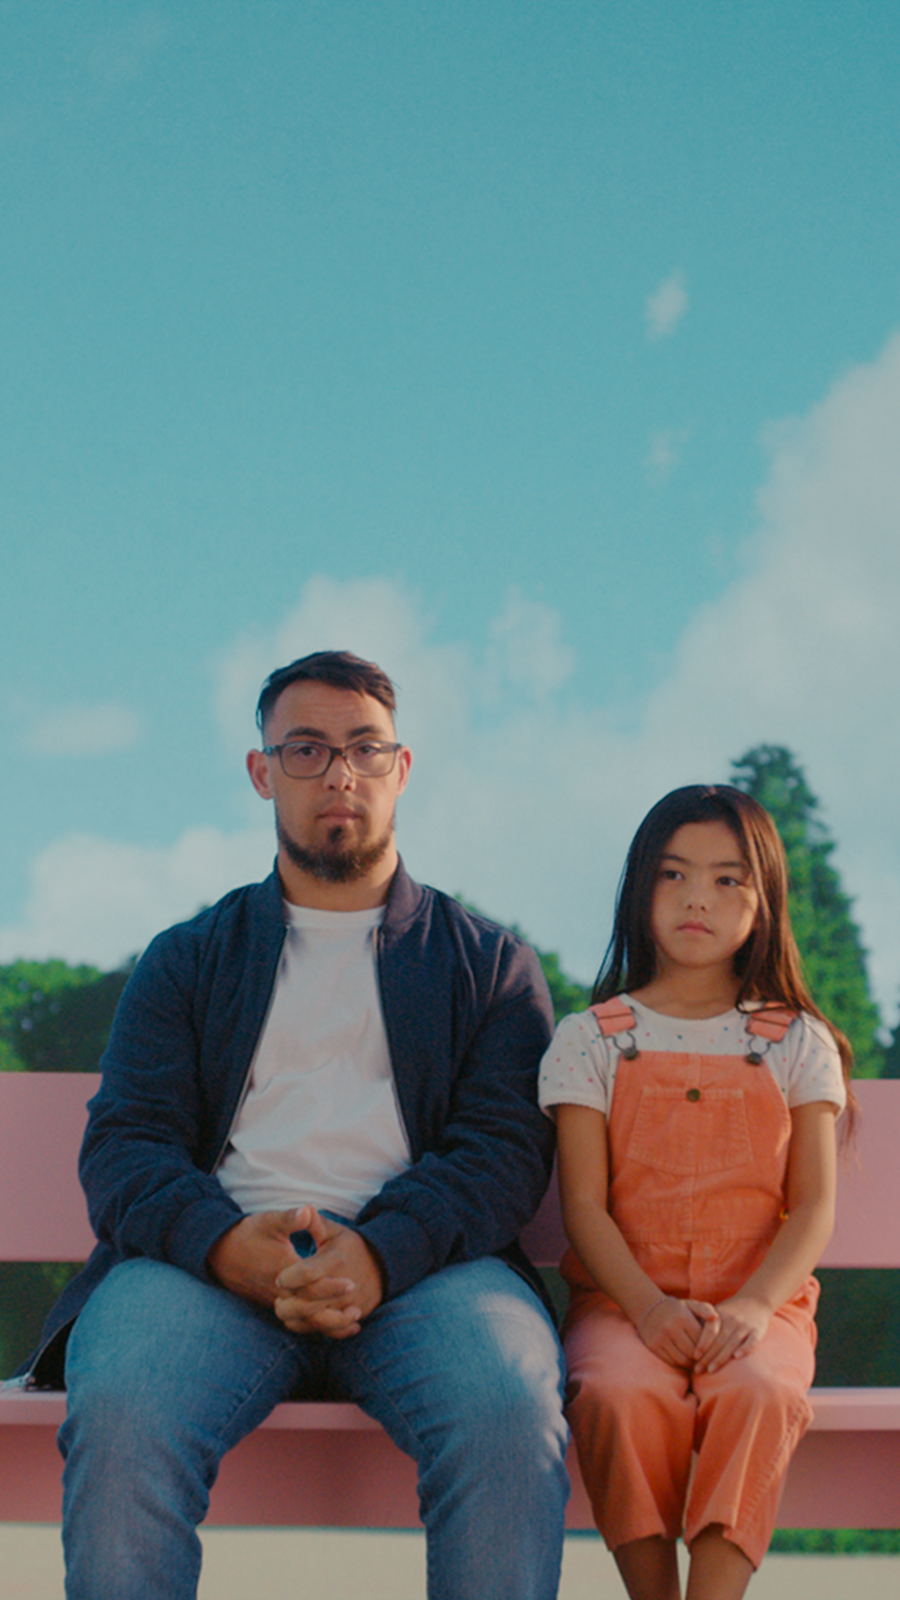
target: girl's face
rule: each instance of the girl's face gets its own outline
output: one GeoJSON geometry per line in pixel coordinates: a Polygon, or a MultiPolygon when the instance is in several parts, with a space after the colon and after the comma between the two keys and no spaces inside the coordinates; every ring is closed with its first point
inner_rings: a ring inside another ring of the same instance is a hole
{"type": "Polygon", "coordinates": [[[721,966],[733,973],[733,958],[753,931],[760,900],[736,836],[723,821],[685,824],[672,835],[661,856],[651,903],[650,929],[661,971],[673,967],[695,968],[721,966]]]}

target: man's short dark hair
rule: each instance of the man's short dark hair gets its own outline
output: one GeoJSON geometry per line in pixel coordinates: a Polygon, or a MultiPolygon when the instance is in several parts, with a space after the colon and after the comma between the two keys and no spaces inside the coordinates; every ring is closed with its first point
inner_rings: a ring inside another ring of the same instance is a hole
{"type": "Polygon", "coordinates": [[[263,731],[266,719],[283,690],[296,681],[312,681],[370,696],[384,706],[394,716],[396,701],[394,686],[389,678],[377,664],[360,658],[348,651],[320,651],[298,659],[286,666],[272,672],[264,684],[258,701],[256,717],[259,730],[263,731]]]}

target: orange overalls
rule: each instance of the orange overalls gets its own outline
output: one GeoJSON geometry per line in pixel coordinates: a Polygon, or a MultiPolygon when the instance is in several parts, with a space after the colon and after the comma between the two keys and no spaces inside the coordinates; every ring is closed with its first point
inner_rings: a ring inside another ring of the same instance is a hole
{"type": "MultiPolygon", "coordinates": [[[[645,1346],[631,1322],[594,1284],[571,1250],[561,1265],[573,1294],[563,1334],[569,1368],[568,1413],[598,1527],[610,1548],[656,1534],[672,1541],[683,1532],[688,1547],[702,1528],[718,1523],[756,1567],[768,1548],[787,1464],[812,1415],[807,1396],[814,1372],[816,1281],[813,1277],[774,1316],[764,1339],[750,1355],[698,1376],[664,1362],[645,1346]]],[[[775,1079],[755,1048],[744,1057],[633,1051],[633,1035],[619,1062],[609,1118],[609,1209],[637,1261],[664,1293],[718,1303],[737,1292],[762,1260],[782,1220],[791,1117],[775,1079]]],[[[592,1008],[608,1037],[635,1027],[634,1014],[618,999],[592,1008]]],[[[748,1021],[748,1032],[780,1040],[794,1017],[771,1007],[748,1021]]]]}

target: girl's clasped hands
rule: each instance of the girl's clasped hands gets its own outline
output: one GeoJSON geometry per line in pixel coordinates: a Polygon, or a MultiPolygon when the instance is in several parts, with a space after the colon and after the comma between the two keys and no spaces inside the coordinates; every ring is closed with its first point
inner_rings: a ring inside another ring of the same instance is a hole
{"type": "Polygon", "coordinates": [[[664,1295],[652,1304],[635,1326],[643,1341],[654,1354],[674,1366],[688,1369],[696,1373],[715,1372],[729,1360],[748,1355],[760,1342],[768,1329],[771,1315],[758,1301],[738,1296],[715,1307],[707,1302],[664,1295]]]}

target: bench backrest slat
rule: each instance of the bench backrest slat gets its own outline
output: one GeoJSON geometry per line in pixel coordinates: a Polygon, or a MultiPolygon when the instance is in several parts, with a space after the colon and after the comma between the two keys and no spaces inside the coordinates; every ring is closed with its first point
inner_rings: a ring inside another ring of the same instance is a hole
{"type": "MultiPolygon", "coordinates": [[[[837,1225],[820,1265],[830,1267],[900,1267],[900,1080],[858,1080],[854,1085],[861,1112],[853,1148],[838,1160],[837,1225]]],[[[566,1247],[559,1211],[558,1194],[554,1183],[532,1224],[523,1232],[522,1241],[530,1257],[541,1265],[556,1264],[566,1247]]]]}
{"type": "Polygon", "coordinates": [[[99,1086],[100,1074],[0,1073],[0,1261],[83,1261],[91,1251],[94,1241],[77,1172],[77,1157],[86,1121],[86,1104],[99,1086]]]}
{"type": "MultiPolygon", "coordinates": [[[[86,1119],[86,1105],[99,1083],[99,1074],[0,1073],[0,1261],[84,1260],[94,1244],[76,1171],[77,1155],[86,1119]]],[[[900,1267],[900,1080],[861,1080],[854,1086],[862,1109],[856,1149],[839,1162],[838,1224],[821,1264],[836,1267],[900,1267]]],[[[542,1265],[556,1265],[565,1247],[555,1183],[522,1240],[533,1259],[542,1265]]]]}

